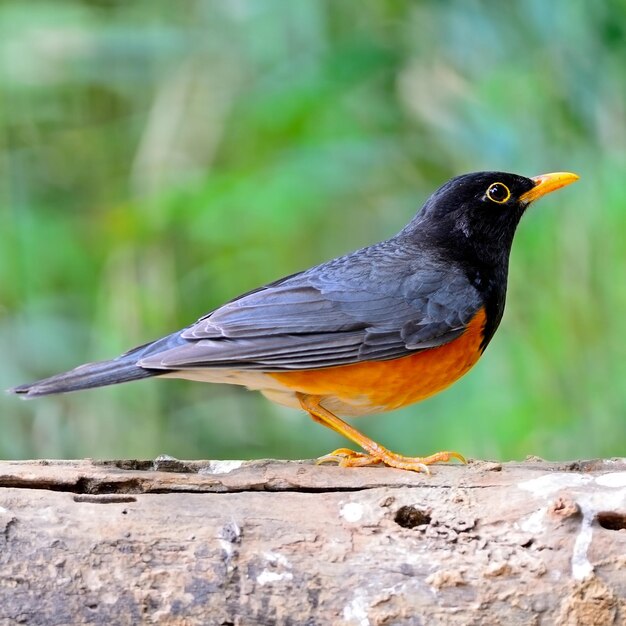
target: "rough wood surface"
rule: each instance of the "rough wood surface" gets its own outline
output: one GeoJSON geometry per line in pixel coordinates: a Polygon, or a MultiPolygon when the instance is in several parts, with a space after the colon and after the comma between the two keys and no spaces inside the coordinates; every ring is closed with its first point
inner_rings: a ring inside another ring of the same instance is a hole
{"type": "Polygon", "coordinates": [[[0,462],[0,624],[87,624],[346,625],[598,625],[623,624],[626,620],[626,460],[550,463],[537,460],[506,464],[475,462],[465,466],[436,466],[431,477],[385,468],[344,469],[305,462],[192,462],[162,459],[152,462],[124,461],[58,461],[0,462]]]}

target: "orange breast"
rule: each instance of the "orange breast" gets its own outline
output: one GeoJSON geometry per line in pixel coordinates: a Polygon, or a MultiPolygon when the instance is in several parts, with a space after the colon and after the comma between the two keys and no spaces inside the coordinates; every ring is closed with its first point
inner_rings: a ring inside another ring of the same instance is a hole
{"type": "Polygon", "coordinates": [[[467,372],[478,361],[486,317],[482,308],[473,319],[464,333],[458,338],[440,347],[424,350],[402,358],[378,362],[366,362],[323,369],[286,372],[268,374],[290,389],[307,394],[333,397],[348,403],[362,403],[382,411],[396,409],[424,399],[446,388],[467,372]]]}

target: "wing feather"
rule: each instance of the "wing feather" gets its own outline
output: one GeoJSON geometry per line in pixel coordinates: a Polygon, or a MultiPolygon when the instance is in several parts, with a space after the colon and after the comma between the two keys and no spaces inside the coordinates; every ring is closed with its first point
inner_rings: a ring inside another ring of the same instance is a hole
{"type": "Polygon", "coordinates": [[[159,369],[230,368],[274,371],[328,367],[362,361],[397,358],[446,343],[459,336],[481,306],[481,297],[459,268],[422,251],[398,246],[392,239],[282,280],[244,295],[208,314],[180,333],[175,345],[164,350],[151,351],[138,362],[142,367],[159,369]]]}

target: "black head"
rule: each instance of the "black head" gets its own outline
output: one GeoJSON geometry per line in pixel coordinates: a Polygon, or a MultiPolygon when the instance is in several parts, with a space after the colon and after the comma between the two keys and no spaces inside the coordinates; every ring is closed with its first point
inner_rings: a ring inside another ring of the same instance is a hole
{"type": "Polygon", "coordinates": [[[421,210],[403,232],[411,236],[426,237],[445,247],[488,265],[507,262],[515,230],[527,206],[533,201],[548,193],[573,182],[578,179],[577,175],[569,173],[553,173],[530,178],[506,172],[478,172],[459,176],[448,181],[431,196],[421,210]]]}

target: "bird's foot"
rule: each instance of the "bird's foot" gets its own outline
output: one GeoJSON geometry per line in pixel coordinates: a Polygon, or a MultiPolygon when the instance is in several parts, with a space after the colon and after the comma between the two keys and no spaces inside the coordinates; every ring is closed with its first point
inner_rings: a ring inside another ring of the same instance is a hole
{"type": "Polygon", "coordinates": [[[352,450],[348,448],[339,448],[317,459],[317,464],[336,463],[341,467],[349,467],[364,466],[380,464],[382,461],[368,454],[352,450]]]}
{"type": "Polygon", "coordinates": [[[352,426],[323,407],[319,396],[296,393],[303,409],[307,411],[315,421],[322,424],[343,435],[362,448],[366,452],[358,452],[345,448],[340,448],[318,459],[318,463],[337,462],[342,467],[359,467],[378,464],[382,464],[395,468],[419,472],[430,473],[428,466],[435,463],[446,462],[454,458],[466,464],[465,458],[457,452],[447,451],[442,451],[426,457],[406,457],[390,451],[358,431],[352,426]]]}
{"type": "Polygon", "coordinates": [[[446,462],[456,459],[465,464],[466,460],[460,453],[452,451],[443,451],[424,457],[406,457],[380,447],[376,454],[368,454],[354,451],[347,448],[340,448],[318,459],[319,464],[336,462],[341,467],[360,467],[381,464],[400,469],[408,470],[430,474],[428,466],[435,463],[446,462]]]}

